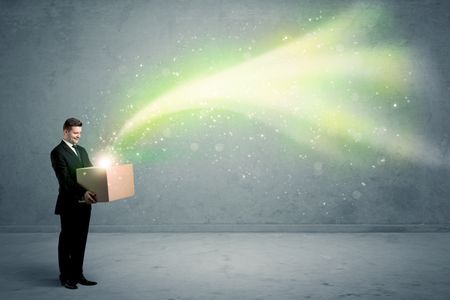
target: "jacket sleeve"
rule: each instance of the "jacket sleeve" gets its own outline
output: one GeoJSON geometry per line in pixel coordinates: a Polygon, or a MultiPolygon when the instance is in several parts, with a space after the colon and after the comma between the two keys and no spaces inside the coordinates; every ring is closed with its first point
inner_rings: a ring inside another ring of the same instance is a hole
{"type": "Polygon", "coordinates": [[[84,188],[75,181],[73,176],[71,176],[69,168],[67,162],[63,156],[59,151],[51,151],[51,158],[52,166],[54,170],[59,183],[60,193],[67,197],[74,198],[78,200],[81,199],[86,191],[86,189],[84,188]]]}

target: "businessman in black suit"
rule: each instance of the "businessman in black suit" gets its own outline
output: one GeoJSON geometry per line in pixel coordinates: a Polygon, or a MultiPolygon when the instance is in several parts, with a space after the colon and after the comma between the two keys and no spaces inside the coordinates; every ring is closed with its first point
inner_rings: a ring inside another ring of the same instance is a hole
{"type": "Polygon", "coordinates": [[[97,283],[86,279],[83,274],[83,265],[86,243],[88,234],[91,211],[91,205],[96,203],[95,193],[87,190],[77,183],[76,176],[76,169],[86,167],[92,166],[86,150],[78,144],[81,135],[82,127],[82,122],[74,118],[70,118],[65,121],[63,128],[63,140],[51,152],[51,162],[59,184],[59,192],[55,210],[55,214],[60,215],[61,231],[59,236],[58,251],[58,258],[60,273],[60,280],[62,285],[69,289],[76,289],[78,284],[89,286],[98,284],[97,283]]]}

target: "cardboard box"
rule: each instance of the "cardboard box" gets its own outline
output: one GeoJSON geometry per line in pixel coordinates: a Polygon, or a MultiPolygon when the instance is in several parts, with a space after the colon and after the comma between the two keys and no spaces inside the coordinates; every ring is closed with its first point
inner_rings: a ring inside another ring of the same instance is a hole
{"type": "Polygon", "coordinates": [[[77,179],[78,183],[88,190],[93,192],[96,194],[98,202],[108,202],[122,199],[134,196],[134,183],[133,164],[127,164],[125,165],[120,165],[108,167],[95,167],[81,168],[76,170],[77,179]]]}

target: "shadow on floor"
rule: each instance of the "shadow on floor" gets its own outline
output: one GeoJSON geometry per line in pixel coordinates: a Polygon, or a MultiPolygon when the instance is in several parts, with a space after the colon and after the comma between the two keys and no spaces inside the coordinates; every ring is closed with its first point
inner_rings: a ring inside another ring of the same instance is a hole
{"type": "Polygon", "coordinates": [[[52,265],[40,264],[35,264],[31,265],[27,265],[23,266],[16,273],[19,280],[28,286],[41,287],[60,287],[61,285],[58,276],[59,276],[59,272],[56,267],[52,265]]]}

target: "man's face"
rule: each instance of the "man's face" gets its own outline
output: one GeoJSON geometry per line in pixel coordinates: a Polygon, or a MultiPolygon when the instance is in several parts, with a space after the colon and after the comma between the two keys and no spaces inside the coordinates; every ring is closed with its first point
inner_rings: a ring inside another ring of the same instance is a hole
{"type": "Polygon", "coordinates": [[[74,144],[78,144],[80,137],[81,137],[82,127],[78,126],[74,126],[69,130],[64,130],[64,139],[70,143],[74,144]]]}

